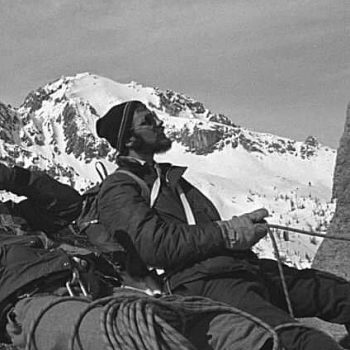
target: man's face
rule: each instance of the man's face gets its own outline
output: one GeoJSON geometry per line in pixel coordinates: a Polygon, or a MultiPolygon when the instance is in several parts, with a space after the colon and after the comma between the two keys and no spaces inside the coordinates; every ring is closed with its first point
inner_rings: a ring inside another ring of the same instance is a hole
{"type": "Polygon", "coordinates": [[[140,106],[135,111],[133,116],[132,127],[132,134],[136,140],[132,147],[135,151],[149,152],[154,153],[163,153],[171,148],[171,140],[167,138],[164,132],[163,122],[159,119],[155,113],[150,111],[146,107],[140,106]]]}

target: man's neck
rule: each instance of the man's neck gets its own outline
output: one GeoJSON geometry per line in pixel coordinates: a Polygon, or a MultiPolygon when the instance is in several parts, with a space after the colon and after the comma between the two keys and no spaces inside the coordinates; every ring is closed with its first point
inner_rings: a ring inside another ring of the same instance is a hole
{"type": "Polygon", "coordinates": [[[154,161],[154,154],[145,154],[138,152],[133,151],[135,150],[131,150],[128,152],[128,156],[136,159],[142,161],[140,162],[145,162],[149,164],[152,164],[154,161]]]}

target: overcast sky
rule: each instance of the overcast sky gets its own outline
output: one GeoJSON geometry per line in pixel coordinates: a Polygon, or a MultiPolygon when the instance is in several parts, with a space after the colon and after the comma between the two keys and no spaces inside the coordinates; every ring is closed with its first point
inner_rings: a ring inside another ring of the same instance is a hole
{"type": "Polygon", "coordinates": [[[309,135],[314,135],[324,144],[337,147],[344,127],[346,107],[350,99],[350,0],[344,0],[115,0],[0,0],[0,101],[18,107],[28,92],[62,76],[88,71],[124,83],[136,81],[143,85],[175,90],[201,101],[214,112],[227,114],[235,123],[259,131],[265,131],[303,141],[309,135]]]}

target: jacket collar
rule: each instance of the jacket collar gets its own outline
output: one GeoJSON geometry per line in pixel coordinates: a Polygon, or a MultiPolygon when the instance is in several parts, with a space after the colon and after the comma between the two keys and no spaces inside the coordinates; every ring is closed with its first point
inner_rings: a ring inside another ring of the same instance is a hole
{"type": "Polygon", "coordinates": [[[126,162],[130,164],[131,163],[136,164],[140,164],[142,166],[146,164],[146,160],[145,162],[144,160],[129,156],[119,156],[118,158],[118,162],[126,162]]]}
{"type": "Polygon", "coordinates": [[[166,181],[170,184],[170,187],[175,188],[178,182],[187,169],[187,167],[176,166],[169,163],[159,163],[162,172],[163,174],[164,172],[166,181]]]}
{"type": "MultiPolygon", "coordinates": [[[[159,166],[162,172],[165,176],[166,181],[170,184],[171,187],[176,186],[179,180],[187,169],[187,167],[177,166],[170,163],[158,163],[159,166]]],[[[118,167],[127,167],[138,175],[142,172],[142,169],[146,162],[133,157],[125,156],[119,156],[117,160],[118,167]]]]}

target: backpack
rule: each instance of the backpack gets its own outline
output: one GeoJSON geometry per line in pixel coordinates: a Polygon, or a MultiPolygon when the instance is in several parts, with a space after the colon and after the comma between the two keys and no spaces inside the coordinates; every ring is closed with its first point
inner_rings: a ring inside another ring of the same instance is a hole
{"type": "MultiPolygon", "coordinates": [[[[114,267],[122,284],[135,289],[144,291],[150,295],[155,295],[160,293],[161,287],[161,278],[148,268],[138,255],[132,243],[125,237],[126,233],[120,230],[118,239],[123,240],[123,244],[117,242],[116,239],[111,239],[109,234],[105,228],[99,221],[98,198],[99,192],[102,186],[104,178],[108,175],[101,162],[104,176],[98,171],[102,181],[88,190],[83,195],[83,203],[81,212],[79,216],[75,221],[75,230],[80,236],[86,238],[86,244],[78,243],[79,246],[84,246],[102,256],[104,260],[114,267]]],[[[115,172],[127,174],[137,183],[141,190],[141,195],[145,200],[150,201],[150,190],[144,181],[132,172],[122,169],[117,169],[115,172]]]]}
{"type": "MultiPolygon", "coordinates": [[[[104,180],[107,175],[107,171],[101,162],[96,163],[103,169],[103,173],[96,167],[102,181],[97,184],[82,194],[83,200],[82,209],[80,214],[76,219],[73,225],[74,231],[77,235],[77,238],[86,239],[101,253],[116,252],[126,250],[121,245],[113,240],[113,244],[109,238],[109,234],[102,224],[99,221],[98,196],[104,180]]],[[[145,182],[139,177],[130,171],[123,169],[116,169],[115,172],[123,173],[129,176],[140,186],[142,197],[149,201],[150,195],[150,191],[145,182]]]]}

